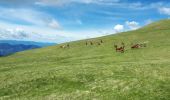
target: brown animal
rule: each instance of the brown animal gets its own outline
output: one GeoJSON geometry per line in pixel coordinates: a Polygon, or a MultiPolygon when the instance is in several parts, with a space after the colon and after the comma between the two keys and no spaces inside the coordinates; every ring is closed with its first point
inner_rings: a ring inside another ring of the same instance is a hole
{"type": "Polygon", "coordinates": [[[148,42],[142,42],[144,43],[140,43],[134,44],[132,43],[131,49],[135,49],[144,48],[146,47],[148,42]]]}
{"type": "Polygon", "coordinates": [[[119,45],[114,45],[114,46],[116,50],[116,52],[119,52],[124,53],[125,49],[124,51],[125,46],[123,42],[122,41],[122,46],[120,47],[117,46],[119,45]]]}
{"type": "Polygon", "coordinates": [[[141,45],[139,44],[135,44],[133,45],[132,43],[131,49],[137,49],[141,48],[141,45]]]}

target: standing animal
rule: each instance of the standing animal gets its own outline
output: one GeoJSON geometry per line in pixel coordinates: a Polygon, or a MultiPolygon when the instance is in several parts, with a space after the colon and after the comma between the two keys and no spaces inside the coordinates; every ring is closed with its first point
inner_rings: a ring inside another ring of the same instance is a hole
{"type": "Polygon", "coordinates": [[[85,44],[86,44],[87,47],[88,44],[87,40],[85,44]]]}
{"type": "Polygon", "coordinates": [[[64,45],[60,46],[60,48],[67,48],[65,47],[67,46],[64,45]]]}
{"type": "Polygon", "coordinates": [[[66,44],[68,45],[61,45],[60,48],[69,48],[70,46],[70,44],[66,44]]]}
{"type": "Polygon", "coordinates": [[[67,44],[67,48],[71,47],[70,46],[70,44],[67,44]]]}
{"type": "Polygon", "coordinates": [[[90,44],[93,45],[93,43],[94,42],[90,41],[90,44]]]}
{"type": "Polygon", "coordinates": [[[100,42],[103,43],[103,40],[101,38],[100,42]]]}
{"type": "Polygon", "coordinates": [[[99,42],[97,42],[97,45],[101,45],[101,43],[99,42]]]}
{"type": "Polygon", "coordinates": [[[122,41],[122,46],[120,47],[117,46],[119,45],[114,45],[116,52],[119,52],[124,53],[125,49],[124,51],[125,45],[122,41]]]}

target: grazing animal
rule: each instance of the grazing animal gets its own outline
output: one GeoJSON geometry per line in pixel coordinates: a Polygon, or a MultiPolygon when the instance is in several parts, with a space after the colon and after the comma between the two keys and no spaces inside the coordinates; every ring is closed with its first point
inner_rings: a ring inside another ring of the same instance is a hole
{"type": "Polygon", "coordinates": [[[88,43],[86,40],[86,45],[87,47],[88,43]]]}
{"type": "Polygon", "coordinates": [[[100,40],[101,43],[103,43],[103,40],[100,40]]]}
{"type": "Polygon", "coordinates": [[[70,48],[70,44],[66,44],[68,45],[62,45],[59,47],[64,49],[65,48],[70,48]]]}
{"type": "Polygon", "coordinates": [[[147,47],[147,45],[148,41],[144,41],[146,42],[141,43],[142,48],[143,47],[147,47]]]}
{"type": "Polygon", "coordinates": [[[132,43],[131,49],[137,49],[146,47],[148,42],[142,42],[144,43],[140,43],[134,44],[132,43]]]}
{"type": "Polygon", "coordinates": [[[90,41],[90,44],[93,45],[93,43],[94,42],[90,41]]]}
{"type": "Polygon", "coordinates": [[[114,46],[116,50],[116,52],[119,52],[124,53],[124,50],[125,46],[123,42],[122,41],[122,46],[120,47],[117,46],[119,45],[114,45],[114,46]]]}
{"type": "Polygon", "coordinates": [[[67,46],[64,45],[60,46],[60,48],[67,48],[65,47],[67,46]]]}
{"type": "Polygon", "coordinates": [[[131,49],[136,49],[141,48],[141,45],[139,44],[135,44],[133,45],[132,43],[131,49]]]}
{"type": "Polygon", "coordinates": [[[99,45],[101,45],[101,43],[99,42],[96,43],[99,45]]]}
{"type": "Polygon", "coordinates": [[[70,46],[70,44],[67,44],[67,48],[71,47],[70,46]]]}

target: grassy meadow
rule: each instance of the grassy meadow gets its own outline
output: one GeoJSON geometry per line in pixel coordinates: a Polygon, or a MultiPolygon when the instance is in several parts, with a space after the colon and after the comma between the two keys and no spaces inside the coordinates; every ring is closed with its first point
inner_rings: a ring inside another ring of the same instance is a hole
{"type": "Polygon", "coordinates": [[[77,41],[69,43],[71,48],[66,48],[64,49],[60,48],[61,44],[54,46],[20,52],[9,56],[0,58],[0,100],[169,100],[170,98],[170,20],[161,20],[163,21],[156,22],[137,30],[112,35],[86,40],[77,41]],[[148,43],[146,48],[137,49],[131,50],[130,47],[131,43],[143,42],[147,41],[148,43]],[[114,43],[121,44],[119,43],[124,42],[126,51],[123,53],[116,52],[114,48],[114,43]],[[104,43],[99,46],[98,44],[85,46],[85,42],[88,41],[98,42],[101,38],[104,43]]]}

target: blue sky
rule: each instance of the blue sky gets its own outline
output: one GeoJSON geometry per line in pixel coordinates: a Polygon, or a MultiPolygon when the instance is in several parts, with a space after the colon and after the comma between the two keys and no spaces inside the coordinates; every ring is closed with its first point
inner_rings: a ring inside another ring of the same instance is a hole
{"type": "Polygon", "coordinates": [[[48,42],[54,42],[59,43],[63,42],[83,39],[88,38],[97,37],[110,34],[114,34],[125,31],[134,30],[139,28],[152,22],[162,19],[166,19],[170,17],[170,0],[0,0],[0,40],[23,40],[27,41],[48,42]]]}

